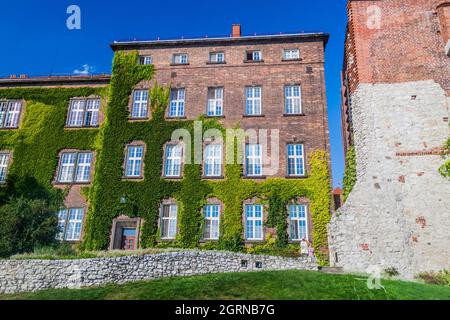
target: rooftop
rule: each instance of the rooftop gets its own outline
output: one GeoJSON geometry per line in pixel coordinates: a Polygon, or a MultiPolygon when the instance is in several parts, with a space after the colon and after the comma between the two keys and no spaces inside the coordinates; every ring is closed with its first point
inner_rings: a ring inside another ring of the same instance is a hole
{"type": "Polygon", "coordinates": [[[109,83],[111,75],[107,74],[97,74],[81,75],[65,74],[61,75],[35,76],[29,76],[25,74],[19,75],[11,75],[7,77],[0,77],[0,87],[17,86],[24,86],[47,85],[63,85],[92,84],[98,84],[100,85],[109,83]]]}

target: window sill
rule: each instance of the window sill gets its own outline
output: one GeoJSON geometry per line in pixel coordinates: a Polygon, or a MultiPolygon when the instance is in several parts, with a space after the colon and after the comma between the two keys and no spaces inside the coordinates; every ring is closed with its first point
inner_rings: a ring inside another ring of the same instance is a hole
{"type": "Polygon", "coordinates": [[[125,181],[129,180],[130,181],[140,181],[144,180],[144,177],[143,176],[135,177],[122,176],[122,178],[121,179],[125,181]]]}
{"type": "Polygon", "coordinates": [[[169,120],[183,120],[188,118],[185,116],[167,116],[166,119],[169,120]]]}
{"type": "Polygon", "coordinates": [[[205,115],[206,118],[225,118],[225,116],[223,115],[205,115]]]}
{"type": "Polygon", "coordinates": [[[282,58],[283,59],[280,61],[284,62],[292,62],[299,61],[303,61],[303,60],[302,58],[288,59],[282,58]]]}
{"type": "Polygon", "coordinates": [[[163,179],[170,180],[182,180],[183,178],[183,176],[171,177],[166,176],[162,176],[163,179]]]}
{"type": "Polygon", "coordinates": [[[257,240],[256,239],[254,240],[244,240],[244,244],[255,244],[264,243],[265,241],[265,239],[261,239],[257,240]]]}
{"type": "Polygon", "coordinates": [[[98,126],[66,126],[68,125],[64,126],[64,129],[74,130],[75,129],[97,129],[100,127],[98,126]]]}
{"type": "Polygon", "coordinates": [[[244,179],[259,179],[257,180],[263,179],[267,179],[267,176],[266,175],[256,176],[249,176],[245,175],[241,178],[244,179]]]}
{"type": "Polygon", "coordinates": [[[65,186],[80,185],[87,185],[91,184],[91,181],[85,182],[59,182],[55,181],[54,183],[53,181],[53,185],[65,186]]]}
{"type": "Polygon", "coordinates": [[[128,121],[148,121],[149,119],[149,117],[135,118],[137,117],[130,117],[129,116],[128,121]]]}
{"type": "Polygon", "coordinates": [[[286,174],[285,179],[304,179],[308,178],[308,175],[287,175],[286,174]]]}
{"type": "Polygon", "coordinates": [[[20,128],[18,127],[0,127],[0,130],[14,130],[20,128]]]}
{"type": "Polygon", "coordinates": [[[199,243],[203,244],[208,243],[218,243],[219,241],[219,239],[201,239],[200,238],[199,243]]]}
{"type": "Polygon", "coordinates": [[[206,64],[209,65],[222,65],[226,64],[225,60],[224,62],[217,62],[207,61],[206,64]]]}
{"type": "Polygon", "coordinates": [[[224,176],[208,176],[202,175],[201,179],[210,180],[223,180],[224,178],[224,176]]]}
{"type": "Polygon", "coordinates": [[[264,114],[258,115],[251,115],[245,114],[241,117],[246,118],[262,118],[266,116],[264,114]]]}
{"type": "Polygon", "coordinates": [[[296,117],[305,116],[305,114],[303,113],[285,113],[284,112],[283,117],[296,117]]]}
{"type": "Polygon", "coordinates": [[[170,63],[170,66],[185,66],[191,64],[189,63],[170,63]]]}
{"type": "Polygon", "coordinates": [[[160,238],[159,237],[158,242],[172,242],[176,241],[176,238],[160,238]]]}
{"type": "Polygon", "coordinates": [[[263,60],[245,60],[242,62],[247,63],[262,63],[265,61],[263,60]]]}

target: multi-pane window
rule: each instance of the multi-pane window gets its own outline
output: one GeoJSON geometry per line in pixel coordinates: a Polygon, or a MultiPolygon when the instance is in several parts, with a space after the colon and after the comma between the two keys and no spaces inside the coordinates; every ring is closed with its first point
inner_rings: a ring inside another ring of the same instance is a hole
{"type": "Polygon", "coordinates": [[[182,161],[182,157],[183,149],[182,145],[178,144],[167,144],[166,147],[165,157],[164,176],[169,177],[181,177],[182,161]]]}
{"type": "Polygon", "coordinates": [[[204,221],[203,240],[218,240],[219,238],[220,211],[220,205],[214,204],[209,204],[204,207],[204,221]]]}
{"type": "Polygon", "coordinates": [[[68,209],[61,209],[58,213],[58,227],[59,231],[57,235],[57,239],[61,240],[72,241],[76,241],[80,240],[83,220],[84,210],[81,208],[72,208],[68,209]]]}
{"type": "Polygon", "coordinates": [[[263,240],[263,205],[258,205],[252,204],[250,205],[245,205],[245,232],[246,240],[263,240]]]}
{"type": "Polygon", "coordinates": [[[73,99],[70,103],[67,124],[68,127],[98,127],[98,117],[100,105],[100,99],[73,99]]]}
{"type": "Polygon", "coordinates": [[[17,128],[19,123],[20,116],[22,109],[22,101],[0,101],[0,129],[5,128],[17,128]]]}
{"type": "Polygon", "coordinates": [[[222,172],[222,144],[210,144],[205,147],[204,155],[205,163],[204,173],[206,177],[217,177],[221,176],[222,172]]]}
{"type": "Polygon", "coordinates": [[[221,87],[216,87],[214,88],[208,88],[208,98],[207,115],[210,116],[222,116],[223,112],[223,88],[221,87]]]}
{"type": "Polygon", "coordinates": [[[135,90],[133,94],[133,101],[131,113],[131,118],[138,119],[147,118],[148,114],[148,90],[135,90]]]}
{"type": "Polygon", "coordinates": [[[287,160],[288,174],[290,176],[303,176],[305,173],[304,158],[304,154],[303,145],[301,144],[288,144],[287,147],[287,152],[288,162],[287,160]]]}
{"type": "Polygon", "coordinates": [[[57,181],[61,183],[84,183],[90,181],[91,169],[92,160],[93,156],[92,152],[65,152],[61,154],[60,160],[58,177],[57,181]]]}
{"type": "Polygon", "coordinates": [[[209,55],[209,62],[214,63],[223,63],[225,61],[225,57],[223,52],[211,52],[209,55]]]}
{"type": "Polygon", "coordinates": [[[246,170],[245,174],[248,176],[261,176],[262,174],[262,149],[260,144],[247,144],[246,147],[246,156],[245,160],[246,170]]]}
{"type": "Polygon", "coordinates": [[[127,148],[127,154],[125,170],[125,176],[128,177],[142,177],[142,170],[143,158],[144,146],[140,145],[129,145],[127,148]]]}
{"type": "Polygon", "coordinates": [[[172,63],[175,64],[187,64],[188,62],[188,55],[186,54],[174,54],[172,59],[172,63]]]}
{"type": "Polygon", "coordinates": [[[300,205],[294,204],[289,206],[289,236],[290,240],[299,240],[308,239],[307,218],[307,210],[306,205],[300,205]]]}
{"type": "Polygon", "coordinates": [[[249,61],[261,61],[262,59],[262,55],[260,50],[254,50],[252,51],[247,51],[246,54],[246,60],[249,61]]]}
{"type": "Polygon", "coordinates": [[[283,58],[284,60],[288,60],[299,59],[300,57],[299,49],[285,49],[283,52],[283,58]]]}
{"type": "Polygon", "coordinates": [[[301,87],[298,85],[294,85],[292,86],[285,86],[285,110],[286,114],[300,114],[302,113],[301,102],[301,87]]]}
{"type": "Polygon", "coordinates": [[[0,152],[0,184],[6,182],[7,175],[9,162],[10,157],[10,153],[6,152],[0,152]]]}
{"type": "Polygon", "coordinates": [[[261,100],[261,87],[257,86],[255,87],[247,87],[245,88],[246,100],[246,115],[261,115],[262,113],[261,100]]]}
{"type": "Polygon", "coordinates": [[[183,88],[178,88],[174,89],[171,89],[170,98],[169,117],[183,117],[185,113],[185,89],[183,88]]]}
{"type": "Polygon", "coordinates": [[[160,224],[161,239],[175,239],[177,232],[177,224],[178,204],[162,204],[162,210],[160,224]]]}
{"type": "Polygon", "coordinates": [[[147,65],[152,64],[152,57],[150,56],[140,56],[139,59],[139,64],[143,65],[147,65]]]}

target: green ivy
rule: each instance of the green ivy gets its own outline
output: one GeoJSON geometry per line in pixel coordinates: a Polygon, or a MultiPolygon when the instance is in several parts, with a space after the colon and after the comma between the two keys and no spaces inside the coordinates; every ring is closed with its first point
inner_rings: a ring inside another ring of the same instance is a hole
{"type": "MultiPolygon", "coordinates": [[[[144,220],[141,232],[141,247],[176,247],[232,250],[237,251],[251,250],[244,247],[242,215],[245,199],[258,198],[263,203],[269,205],[268,224],[276,229],[276,239],[268,237],[263,249],[271,248],[272,252],[295,252],[298,245],[287,245],[286,207],[289,202],[299,197],[308,198],[313,224],[313,244],[319,264],[327,264],[327,227],[330,217],[331,198],[328,161],[328,156],[324,151],[316,150],[309,155],[310,171],[305,179],[289,179],[273,178],[260,182],[242,178],[242,164],[226,164],[223,180],[202,180],[201,165],[186,163],[182,180],[168,180],[161,177],[164,144],[170,140],[173,130],[183,128],[193,134],[193,121],[166,121],[164,117],[170,91],[154,82],[150,91],[151,118],[145,121],[128,121],[128,104],[133,88],[142,81],[150,81],[154,73],[153,66],[136,64],[138,53],[117,52],[114,58],[111,82],[108,89],[83,88],[75,89],[17,89],[0,91],[0,97],[11,98],[23,98],[28,101],[25,121],[19,130],[0,131],[0,147],[14,149],[14,161],[10,172],[19,175],[31,175],[50,189],[57,162],[57,151],[64,148],[90,149],[96,151],[96,162],[92,186],[81,190],[89,202],[82,247],[87,250],[107,249],[113,219],[122,214],[132,217],[141,216],[144,220]],[[69,98],[75,96],[87,96],[91,94],[108,95],[108,104],[105,110],[105,119],[100,129],[63,130],[69,98]],[[175,198],[179,205],[179,232],[175,242],[159,242],[158,218],[160,202],[168,198],[175,198]],[[203,222],[202,209],[208,198],[219,198],[225,207],[221,219],[221,234],[218,242],[200,243],[203,222]],[[146,145],[144,164],[144,179],[136,181],[122,180],[125,146],[134,140],[144,141],[146,145]]],[[[213,128],[225,131],[218,121],[200,117],[203,123],[203,131],[213,128]]]]}
{"type": "Polygon", "coordinates": [[[344,201],[345,201],[352,190],[355,184],[357,179],[356,174],[357,176],[356,169],[356,154],[354,146],[350,146],[347,151],[346,155],[345,168],[343,182],[343,195],[344,201]]]}
{"type": "MultiPolygon", "coordinates": [[[[439,169],[440,174],[444,177],[450,178],[450,159],[447,159],[445,162],[439,169]]],[[[450,153],[450,138],[448,138],[448,139],[444,145],[443,148],[443,157],[446,158],[450,153]]]]}

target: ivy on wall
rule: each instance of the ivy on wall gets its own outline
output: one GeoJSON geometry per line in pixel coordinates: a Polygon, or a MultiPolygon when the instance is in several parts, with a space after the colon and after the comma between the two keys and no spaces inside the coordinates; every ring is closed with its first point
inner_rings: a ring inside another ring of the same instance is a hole
{"type": "MultiPolygon", "coordinates": [[[[445,162],[439,169],[440,174],[444,177],[450,178],[450,159],[447,159],[445,162]]],[[[450,138],[447,140],[443,147],[443,157],[445,158],[449,156],[450,154],[450,138]]]]}
{"type": "Polygon", "coordinates": [[[344,173],[343,184],[343,195],[344,201],[345,201],[352,190],[356,182],[356,174],[357,176],[356,169],[356,154],[354,146],[350,146],[347,151],[345,164],[346,164],[344,173]]]}
{"type": "MultiPolygon", "coordinates": [[[[203,180],[201,164],[185,164],[183,179],[169,180],[161,177],[164,144],[171,140],[172,131],[183,128],[193,134],[193,121],[165,121],[165,109],[168,103],[169,90],[155,83],[150,91],[150,119],[143,121],[129,121],[129,98],[135,85],[144,80],[151,80],[154,73],[153,66],[136,64],[138,53],[117,52],[114,58],[110,87],[106,89],[87,88],[71,89],[9,89],[0,91],[0,97],[24,99],[28,102],[24,121],[20,129],[11,131],[0,131],[0,148],[14,148],[14,159],[10,175],[30,175],[50,189],[57,162],[58,150],[66,148],[88,149],[96,151],[96,160],[92,188],[83,188],[83,193],[89,201],[89,207],[85,227],[82,248],[92,250],[108,248],[113,219],[122,214],[131,217],[141,216],[145,221],[141,230],[141,247],[195,247],[225,249],[234,251],[253,250],[244,248],[243,203],[246,199],[258,198],[263,203],[268,205],[268,226],[275,228],[277,237],[267,237],[264,247],[279,250],[298,250],[298,245],[288,244],[287,225],[287,203],[299,197],[307,197],[313,224],[313,244],[318,262],[323,265],[327,263],[327,227],[330,217],[331,196],[327,155],[324,151],[316,150],[309,155],[310,171],[307,178],[299,179],[272,178],[259,182],[242,178],[242,164],[226,164],[223,180],[203,180]],[[65,130],[64,126],[70,97],[87,96],[91,94],[108,95],[108,103],[105,113],[105,119],[100,129],[65,130]],[[223,203],[224,211],[221,217],[220,239],[216,242],[200,243],[203,222],[202,209],[208,198],[217,198],[223,203]],[[158,218],[161,201],[173,197],[179,205],[178,227],[179,231],[175,242],[159,242],[158,218]],[[136,140],[145,141],[144,180],[123,180],[123,167],[126,144],[136,140]],[[126,199],[125,203],[120,202],[122,198],[126,199]]],[[[203,119],[203,131],[213,128],[224,131],[217,120],[203,119]]]]}

